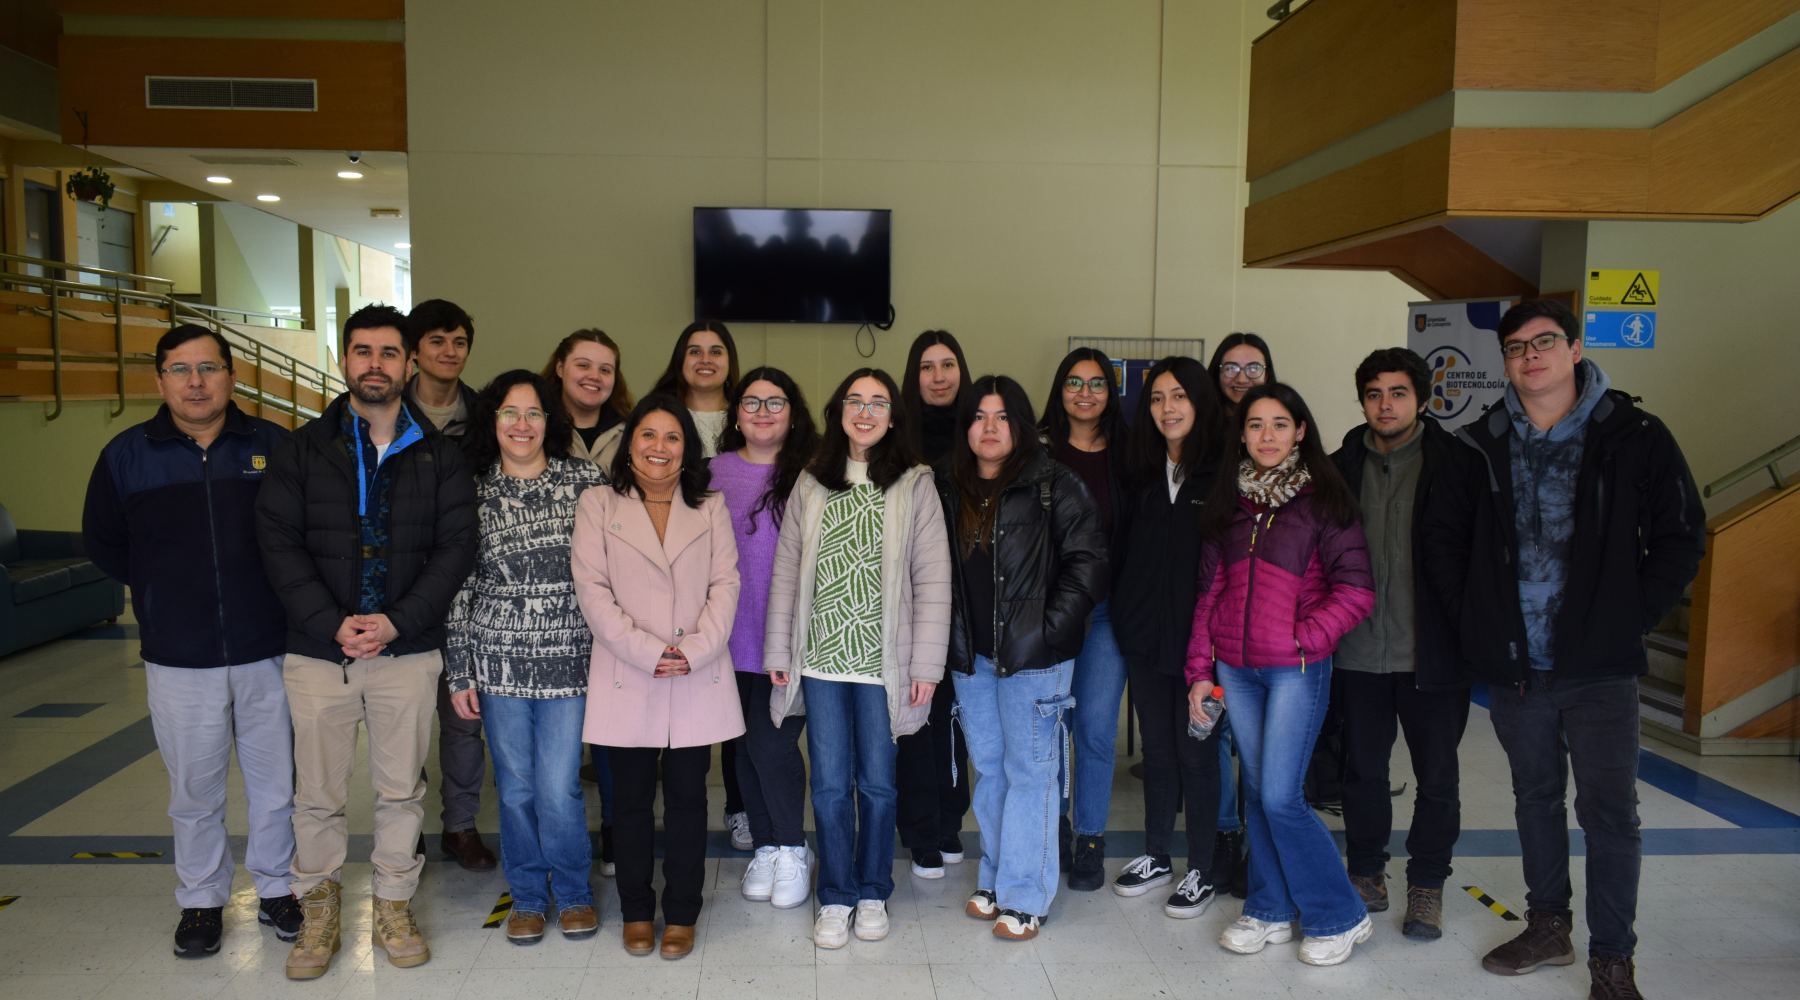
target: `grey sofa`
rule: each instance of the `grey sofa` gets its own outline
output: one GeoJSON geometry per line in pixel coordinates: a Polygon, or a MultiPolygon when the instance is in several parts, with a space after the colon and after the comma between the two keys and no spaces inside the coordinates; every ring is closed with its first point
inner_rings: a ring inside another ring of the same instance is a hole
{"type": "Polygon", "coordinates": [[[6,508],[0,505],[0,568],[5,572],[0,581],[0,657],[119,616],[125,608],[124,585],[108,577],[84,556],[81,533],[16,529],[6,508]]]}

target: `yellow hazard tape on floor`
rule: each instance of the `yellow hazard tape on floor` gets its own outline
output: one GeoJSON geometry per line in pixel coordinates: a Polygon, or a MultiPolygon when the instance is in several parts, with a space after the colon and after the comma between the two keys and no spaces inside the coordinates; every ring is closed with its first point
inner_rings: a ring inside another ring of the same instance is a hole
{"type": "Polygon", "coordinates": [[[117,858],[121,859],[144,858],[156,858],[164,856],[164,852],[83,852],[71,855],[76,859],[102,859],[117,858]]]}
{"type": "Polygon", "coordinates": [[[1477,886],[1464,886],[1465,891],[1483,905],[1504,919],[1510,921],[1520,921],[1522,918],[1512,912],[1502,904],[1496,901],[1477,886]]]}
{"type": "Polygon", "coordinates": [[[482,925],[484,929],[497,927],[506,918],[512,907],[513,900],[509,893],[502,893],[499,897],[497,902],[482,925]]]}
{"type": "Polygon", "coordinates": [[[0,909],[3,909],[20,898],[19,896],[14,895],[12,896],[0,896],[0,909]]]}

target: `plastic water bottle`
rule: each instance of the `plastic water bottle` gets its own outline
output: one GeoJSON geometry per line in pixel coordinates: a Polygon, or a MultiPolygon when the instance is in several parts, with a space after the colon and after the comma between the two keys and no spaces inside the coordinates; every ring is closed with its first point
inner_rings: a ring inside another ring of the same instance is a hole
{"type": "Polygon", "coordinates": [[[1215,686],[1201,704],[1206,716],[1204,722],[1197,722],[1190,719],[1187,731],[1189,735],[1198,740],[1203,740],[1209,736],[1224,713],[1223,697],[1224,693],[1222,687],[1215,686]]]}

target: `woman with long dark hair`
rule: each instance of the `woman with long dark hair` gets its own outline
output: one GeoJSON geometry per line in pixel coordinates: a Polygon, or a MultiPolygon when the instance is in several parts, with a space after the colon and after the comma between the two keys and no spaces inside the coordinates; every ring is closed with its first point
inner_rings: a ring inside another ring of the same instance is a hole
{"type": "Polygon", "coordinates": [[[1233,332],[1222,339],[1215,350],[1209,369],[1209,374],[1227,414],[1234,414],[1245,394],[1256,386],[1276,381],[1271,352],[1265,340],[1255,333],[1233,332]]]}
{"type": "Polygon", "coordinates": [[[956,437],[956,402],[972,383],[963,349],[954,335],[944,330],[926,330],[915,339],[909,352],[903,379],[901,403],[913,417],[909,437],[916,454],[928,465],[935,465],[950,449],[956,437]]]}
{"type": "Polygon", "coordinates": [[[1123,565],[1123,546],[1129,510],[1123,485],[1127,432],[1116,374],[1111,359],[1099,349],[1082,347],[1068,353],[1057,368],[1038,428],[1048,441],[1051,456],[1080,477],[1096,503],[1102,533],[1108,540],[1110,567],[1108,585],[1094,609],[1087,637],[1073,668],[1072,759],[1068,764],[1074,792],[1064,794],[1059,822],[1059,868],[1069,874],[1069,888],[1089,892],[1103,885],[1104,834],[1110,809],[1120,703],[1126,684],[1126,665],[1114,636],[1108,597],[1123,565]],[[1073,863],[1073,850],[1079,843],[1088,863],[1076,870],[1073,863]]]}
{"type": "Polygon", "coordinates": [[[1094,499],[1077,476],[1051,459],[1038,440],[1030,400],[1016,381],[1004,376],[983,376],[958,403],[960,434],[949,459],[936,471],[937,489],[956,545],[954,611],[949,664],[955,672],[956,706],[978,777],[973,801],[983,849],[976,890],[964,908],[970,916],[991,921],[993,934],[1006,940],[1035,938],[1057,890],[1057,776],[1064,763],[1064,714],[1072,705],[1073,660],[1081,653],[1090,611],[1107,590],[1107,556],[1094,499]]]}
{"type": "Polygon", "coordinates": [[[1223,688],[1241,758],[1249,843],[1249,889],[1242,916],[1221,935],[1221,946],[1246,955],[1291,939],[1296,919],[1305,935],[1299,958],[1310,965],[1339,965],[1373,932],[1363,900],[1350,881],[1330,833],[1304,799],[1303,781],[1329,699],[1333,655],[1339,640],[1374,608],[1374,591],[1357,498],[1326,455],[1310,411],[1298,393],[1283,383],[1268,383],[1247,392],[1235,416],[1237,444],[1215,482],[1201,521],[1207,538],[1201,565],[1208,585],[1196,604],[1186,666],[1191,714],[1201,715],[1200,702],[1216,683],[1223,688]]]}
{"type": "Polygon", "coordinates": [[[633,410],[633,400],[622,370],[622,355],[614,339],[599,329],[580,329],[562,339],[540,375],[559,398],[573,425],[569,447],[571,454],[603,469],[609,468],[622,436],[623,423],[633,410]]]}
{"type": "Polygon", "coordinates": [[[941,510],[935,501],[930,470],[913,460],[898,388],[886,372],[867,368],[850,373],[825,406],[824,434],[816,455],[787,499],[771,581],[764,663],[778,691],[769,708],[775,725],[805,712],[820,870],[814,940],[819,947],[839,948],[847,944],[852,927],[861,940],[880,940],[888,934],[895,821],[895,740],[924,726],[943,671],[950,606],[950,553],[941,510]]]}
{"type": "Polygon", "coordinates": [[[731,745],[754,853],[740,887],[745,898],[789,909],[810,898],[810,858],[803,831],[807,771],[797,744],[806,719],[800,715],[774,722],[769,708],[776,691],[763,667],[766,615],[777,542],[791,494],[817,446],[818,434],[800,386],[779,368],[760,367],[747,372],[734,396],[720,454],[710,461],[711,485],[725,497],[737,543],[741,589],[736,619],[729,642],[747,733],[731,745]]]}
{"type": "MultiPolygon", "coordinates": [[[[1123,866],[1112,887],[1118,895],[1139,896],[1175,881],[1171,848],[1178,804],[1184,801],[1187,871],[1164,903],[1165,914],[1178,918],[1198,917],[1211,905],[1219,872],[1214,844],[1221,785],[1218,730],[1202,741],[1188,735],[1188,686],[1183,675],[1201,555],[1200,513],[1211,488],[1224,443],[1222,407],[1200,361],[1186,357],[1167,357],[1151,367],[1139,398],[1128,441],[1129,521],[1126,540],[1115,555],[1116,634],[1129,669],[1143,752],[1144,853],[1123,866]]],[[[1100,857],[1077,854],[1077,868],[1097,869],[1100,857]]]]}
{"type": "Polygon", "coordinates": [[[452,708],[462,720],[483,721],[494,762],[501,828],[501,856],[513,903],[505,934],[513,944],[534,944],[542,938],[552,902],[565,938],[591,938],[599,924],[589,880],[592,858],[579,772],[592,637],[577,602],[569,555],[578,499],[584,490],[607,482],[596,466],[569,456],[570,427],[556,394],[539,375],[518,369],[497,376],[480,393],[489,422],[471,430],[470,453],[475,462],[479,541],[475,568],[459,592],[448,617],[447,675],[452,708]]]}
{"type": "Polygon", "coordinates": [[[735,739],[746,731],[736,689],[721,683],[733,673],[728,643],[736,614],[740,586],[735,539],[725,499],[708,488],[709,476],[692,420],[680,399],[656,392],[641,401],[625,423],[624,442],[613,462],[610,488],[587,490],[579,502],[571,555],[576,592],[594,640],[588,683],[599,695],[588,701],[583,740],[608,747],[614,783],[617,874],[626,950],[645,956],[655,948],[654,807],[659,776],[663,793],[663,958],[677,959],[691,953],[704,893],[707,823],[706,777],[714,743],[735,739]]]}
{"type": "Polygon", "coordinates": [[[729,409],[729,396],[740,383],[738,354],[733,337],[724,323],[707,320],[689,324],[677,339],[668,365],[653,387],[651,392],[672,394],[682,401],[697,429],[704,457],[709,459],[718,453],[729,409]]]}

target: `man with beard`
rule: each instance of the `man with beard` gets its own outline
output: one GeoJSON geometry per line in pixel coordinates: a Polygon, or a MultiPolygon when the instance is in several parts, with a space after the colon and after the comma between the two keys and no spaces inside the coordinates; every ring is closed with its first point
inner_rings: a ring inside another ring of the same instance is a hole
{"type": "Polygon", "coordinates": [[[365,306],[344,324],[339,361],[348,391],[291,436],[273,458],[257,504],[258,534],[265,566],[288,615],[287,655],[282,672],[294,726],[296,852],[292,887],[304,910],[304,925],[285,966],[289,979],[322,977],[339,945],[341,876],[347,852],[346,804],[360,721],[368,728],[370,773],[375,796],[373,848],[373,939],[397,968],[423,964],[431,955],[409,906],[425,860],[417,851],[426,786],[420,772],[430,743],[448,609],[473,565],[477,536],[474,484],[462,451],[404,405],[401,396],[411,344],[404,315],[388,306],[365,306]]]}

